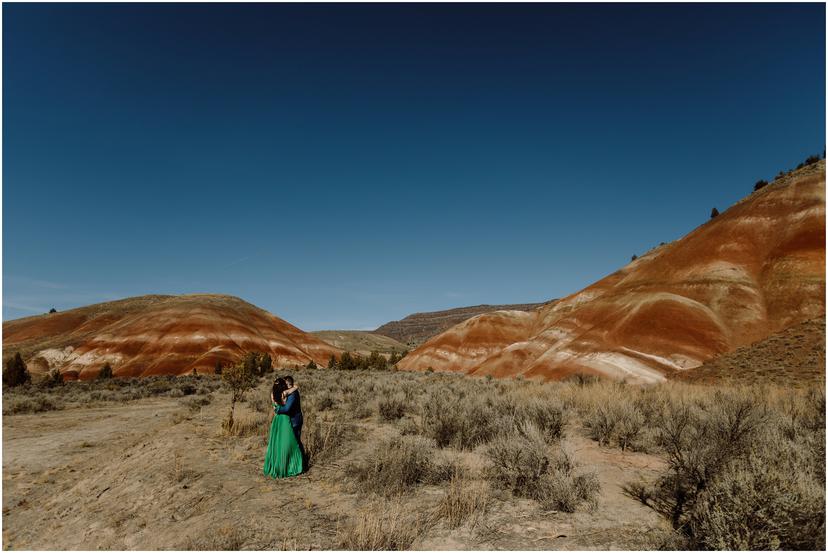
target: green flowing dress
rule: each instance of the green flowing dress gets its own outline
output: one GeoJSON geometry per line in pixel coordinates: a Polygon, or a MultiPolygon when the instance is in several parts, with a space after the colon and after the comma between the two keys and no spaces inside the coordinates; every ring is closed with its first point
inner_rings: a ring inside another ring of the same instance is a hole
{"type": "Polygon", "coordinates": [[[290,416],[283,414],[278,414],[273,417],[271,425],[268,443],[263,470],[265,475],[274,478],[282,478],[295,476],[302,473],[303,465],[302,453],[290,423],[290,416]]]}

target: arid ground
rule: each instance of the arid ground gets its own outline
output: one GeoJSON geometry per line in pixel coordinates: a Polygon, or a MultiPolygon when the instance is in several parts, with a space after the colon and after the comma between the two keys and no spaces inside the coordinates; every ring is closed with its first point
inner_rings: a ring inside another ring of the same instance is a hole
{"type": "MultiPolygon", "coordinates": [[[[682,547],[688,536],[672,531],[670,522],[634,496],[669,472],[670,446],[658,438],[680,397],[714,413],[745,398],[766,397],[774,417],[787,413],[784,425],[798,425],[790,442],[808,463],[811,449],[824,451],[824,397],[822,393],[822,428],[808,435],[807,412],[821,398],[812,393],[726,390],[717,402],[707,403],[712,389],[676,383],[644,388],[580,378],[561,383],[489,380],[442,374],[412,374],[401,372],[350,372],[322,370],[294,372],[301,389],[306,420],[303,438],[312,463],[306,475],[280,481],[266,479],[261,472],[269,422],[268,375],[237,405],[233,429],[223,432],[221,422],[229,410],[229,395],[214,377],[157,377],[148,383],[137,379],[79,383],[44,390],[16,391],[4,393],[3,440],[3,548],[14,549],[641,549],[682,547]]],[[[819,497],[824,545],[824,485],[805,473],[796,485],[816,495],[799,507],[818,511],[797,522],[800,533],[812,533],[820,518],[819,497]]],[[[813,534],[799,544],[820,543],[813,534]]]]}

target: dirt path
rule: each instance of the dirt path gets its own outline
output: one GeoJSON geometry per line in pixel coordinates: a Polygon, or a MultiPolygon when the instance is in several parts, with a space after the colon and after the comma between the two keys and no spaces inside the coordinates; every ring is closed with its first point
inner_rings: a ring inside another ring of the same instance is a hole
{"type": "MultiPolygon", "coordinates": [[[[261,475],[265,436],[231,440],[218,434],[219,422],[226,409],[226,398],[218,394],[214,402],[193,415],[176,399],[143,400],[106,407],[4,417],[3,498],[3,546],[7,549],[329,549],[338,547],[336,531],[356,514],[367,500],[350,491],[346,483],[349,463],[367,456],[376,442],[397,432],[392,426],[360,421],[361,436],[354,447],[331,461],[318,463],[306,474],[290,480],[268,480],[261,475]]],[[[535,502],[519,500],[498,501],[476,527],[451,530],[435,525],[411,546],[417,549],[582,549],[629,548],[660,523],[656,516],[622,493],[619,485],[639,476],[650,477],[660,464],[656,457],[601,448],[574,433],[566,441],[583,467],[596,471],[603,487],[600,508],[594,513],[543,513],[535,502]]],[[[445,492],[439,487],[429,486],[404,499],[407,509],[425,512],[433,508],[445,492]]]]}

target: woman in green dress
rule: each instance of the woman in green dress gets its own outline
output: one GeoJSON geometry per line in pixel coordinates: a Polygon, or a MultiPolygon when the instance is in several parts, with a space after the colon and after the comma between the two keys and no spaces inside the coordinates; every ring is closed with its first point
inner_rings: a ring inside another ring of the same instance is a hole
{"type": "Polygon", "coordinates": [[[278,378],[273,386],[271,397],[274,413],[271,423],[270,432],[263,470],[265,475],[274,478],[282,478],[295,476],[301,474],[303,467],[302,453],[293,431],[288,414],[275,414],[275,412],[279,405],[283,405],[286,396],[295,389],[289,389],[283,378],[278,378]]]}

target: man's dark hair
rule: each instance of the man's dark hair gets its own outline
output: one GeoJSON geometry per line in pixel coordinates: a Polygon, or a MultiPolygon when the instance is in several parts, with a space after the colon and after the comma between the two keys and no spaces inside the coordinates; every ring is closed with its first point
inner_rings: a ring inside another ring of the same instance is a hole
{"type": "Polygon", "coordinates": [[[292,376],[288,375],[288,376],[283,377],[285,382],[288,386],[289,387],[293,387],[294,383],[294,380],[292,376]]]}

